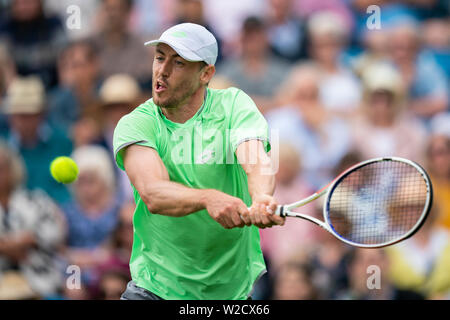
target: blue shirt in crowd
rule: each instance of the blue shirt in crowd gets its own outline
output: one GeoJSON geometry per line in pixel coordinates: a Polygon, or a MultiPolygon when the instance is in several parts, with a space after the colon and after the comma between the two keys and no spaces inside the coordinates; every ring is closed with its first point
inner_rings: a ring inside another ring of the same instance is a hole
{"type": "Polygon", "coordinates": [[[120,207],[119,203],[117,200],[103,212],[96,217],[90,217],[80,206],[77,202],[73,201],[65,204],[62,208],[66,218],[68,227],[68,246],[73,248],[86,249],[93,249],[103,244],[112,234],[116,228],[118,223],[120,207]]]}

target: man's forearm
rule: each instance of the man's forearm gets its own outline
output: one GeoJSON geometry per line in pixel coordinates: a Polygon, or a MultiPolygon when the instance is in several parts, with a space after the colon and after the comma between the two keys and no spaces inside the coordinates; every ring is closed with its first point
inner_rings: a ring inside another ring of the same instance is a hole
{"type": "Polygon", "coordinates": [[[263,172],[263,168],[256,166],[258,167],[253,167],[251,171],[247,173],[248,181],[248,187],[250,195],[253,199],[259,195],[265,194],[266,195],[273,195],[275,188],[275,179],[273,174],[268,174],[263,172]]]}
{"type": "Polygon", "coordinates": [[[251,140],[250,141],[244,142],[237,148],[236,155],[247,176],[248,186],[249,192],[253,200],[259,195],[273,195],[275,188],[275,179],[271,160],[269,154],[267,154],[261,141],[251,140]]]}
{"type": "Polygon", "coordinates": [[[146,204],[151,213],[177,217],[181,217],[206,208],[206,199],[208,195],[213,190],[207,189],[193,189],[171,181],[162,180],[152,184],[151,187],[146,188],[141,197],[146,204]]]}
{"type": "Polygon", "coordinates": [[[252,198],[253,199],[259,195],[265,194],[268,195],[273,195],[275,188],[275,184],[273,176],[264,176],[266,175],[256,176],[256,175],[248,179],[249,183],[249,192],[252,198]]]}

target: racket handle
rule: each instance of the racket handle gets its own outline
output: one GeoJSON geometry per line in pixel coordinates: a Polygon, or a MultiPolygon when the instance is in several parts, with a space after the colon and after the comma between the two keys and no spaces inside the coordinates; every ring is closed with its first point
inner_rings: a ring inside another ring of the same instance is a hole
{"type": "MultiPolygon", "coordinates": [[[[284,217],[286,216],[283,212],[284,207],[282,205],[278,205],[276,210],[274,214],[279,216],[284,217]]],[[[268,205],[267,207],[266,207],[269,212],[270,212],[268,205]]],[[[250,210],[250,207],[247,209],[250,210]]]]}
{"type": "Polygon", "coordinates": [[[278,205],[276,210],[275,213],[277,215],[281,217],[285,217],[284,210],[284,206],[280,205],[278,205]]]}

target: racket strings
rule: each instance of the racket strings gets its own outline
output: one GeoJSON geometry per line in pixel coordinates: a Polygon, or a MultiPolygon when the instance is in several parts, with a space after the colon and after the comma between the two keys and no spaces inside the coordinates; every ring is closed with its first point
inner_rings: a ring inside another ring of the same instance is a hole
{"type": "Polygon", "coordinates": [[[342,237],[355,243],[367,245],[384,243],[394,241],[407,233],[416,225],[423,213],[427,200],[428,189],[425,180],[419,171],[409,164],[397,161],[374,162],[359,168],[345,175],[335,186],[329,199],[328,217],[330,224],[336,233],[342,237]]]}

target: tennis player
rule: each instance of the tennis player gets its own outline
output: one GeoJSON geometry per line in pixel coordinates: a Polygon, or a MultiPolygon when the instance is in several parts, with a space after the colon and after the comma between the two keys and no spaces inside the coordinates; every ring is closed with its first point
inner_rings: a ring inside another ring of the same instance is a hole
{"type": "Polygon", "coordinates": [[[248,299],[255,283],[265,271],[258,229],[284,224],[284,219],[274,214],[277,204],[272,196],[274,189],[274,176],[269,155],[268,125],[249,96],[237,88],[214,90],[207,87],[214,74],[218,50],[216,39],[209,31],[200,25],[184,23],[167,29],[159,39],[145,43],[155,47],[152,98],[121,119],[114,132],[114,148],[117,165],[126,172],[133,187],[136,206],[134,217],[134,239],[130,264],[132,279],[121,299],[248,299]]]}

